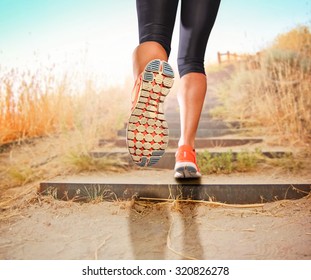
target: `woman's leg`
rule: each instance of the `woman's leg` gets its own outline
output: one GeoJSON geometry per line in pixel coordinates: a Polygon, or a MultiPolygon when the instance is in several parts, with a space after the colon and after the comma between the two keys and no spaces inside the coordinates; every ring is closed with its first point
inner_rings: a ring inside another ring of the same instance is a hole
{"type": "Polygon", "coordinates": [[[202,109],[205,97],[207,85],[204,67],[204,58],[207,42],[211,31],[214,24],[220,3],[220,0],[182,0],[181,15],[180,38],[178,58],[178,63],[181,80],[181,86],[178,95],[178,100],[180,108],[181,134],[179,142],[179,146],[184,145],[189,145],[194,148],[195,137],[202,109]]]}
{"type": "Polygon", "coordinates": [[[177,10],[178,0],[137,0],[137,9],[139,29],[139,45],[135,50],[133,56],[133,70],[135,81],[135,86],[132,95],[132,108],[127,127],[127,145],[131,156],[134,162],[140,166],[149,166],[154,164],[160,159],[168,145],[168,126],[164,116],[163,105],[164,100],[173,84],[174,73],[171,67],[167,62],[170,50],[171,39],[177,10]]]}
{"type": "Polygon", "coordinates": [[[178,145],[179,147],[176,154],[175,175],[176,178],[196,178],[201,176],[196,162],[195,145],[195,138],[206,93],[207,85],[204,67],[204,59],[205,51],[208,39],[216,18],[220,2],[220,0],[183,0],[181,7],[181,15],[180,38],[178,57],[178,67],[181,78],[180,89],[178,93],[178,99],[180,110],[181,133],[178,145]]]}
{"type": "Polygon", "coordinates": [[[135,81],[140,74],[141,74],[148,62],[154,59],[158,59],[167,61],[171,50],[171,40],[175,22],[178,0],[158,0],[154,1],[146,0],[136,0],[139,34],[139,44],[133,54],[133,72],[135,81]]]}
{"type": "Polygon", "coordinates": [[[180,115],[181,135],[179,141],[178,146],[187,145],[191,146],[193,149],[195,146],[195,138],[204,101],[207,87],[206,78],[205,74],[199,73],[193,73],[195,72],[184,75],[181,79],[180,84],[180,88],[177,95],[180,111],[180,115]]]}

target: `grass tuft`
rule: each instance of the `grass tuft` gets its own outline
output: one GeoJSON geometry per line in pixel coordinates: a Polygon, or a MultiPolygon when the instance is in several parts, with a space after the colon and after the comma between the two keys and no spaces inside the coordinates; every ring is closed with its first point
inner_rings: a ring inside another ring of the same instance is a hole
{"type": "Polygon", "coordinates": [[[250,153],[246,152],[241,153],[241,155],[238,155],[238,159],[237,162],[234,158],[231,150],[220,154],[212,155],[209,151],[205,150],[204,152],[198,154],[198,163],[200,170],[202,174],[210,174],[214,173],[219,174],[229,174],[236,171],[245,172],[250,170],[250,162],[253,162],[253,160],[250,153]]]}
{"type": "Polygon", "coordinates": [[[269,156],[262,153],[262,151],[258,149],[251,152],[247,150],[243,150],[235,155],[234,156],[230,150],[226,152],[219,154],[212,155],[208,150],[198,153],[198,165],[202,174],[229,174],[235,172],[251,172],[257,170],[262,170],[274,168],[286,172],[295,173],[304,169],[304,161],[298,156],[295,157],[292,153],[285,153],[283,156],[270,154],[269,156]]]}
{"type": "Polygon", "coordinates": [[[86,171],[90,172],[95,171],[119,171],[124,170],[127,168],[128,164],[121,159],[117,157],[109,157],[95,158],[89,154],[85,153],[78,153],[72,152],[67,155],[66,160],[67,164],[68,164],[74,168],[76,172],[81,172],[86,171]]]}

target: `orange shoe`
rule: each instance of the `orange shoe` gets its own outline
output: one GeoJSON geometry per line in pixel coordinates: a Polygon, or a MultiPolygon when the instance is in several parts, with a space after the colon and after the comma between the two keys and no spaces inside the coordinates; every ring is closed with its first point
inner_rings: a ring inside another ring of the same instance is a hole
{"type": "Polygon", "coordinates": [[[156,163],[163,155],[168,144],[168,125],[164,117],[163,102],[173,84],[174,73],[170,65],[167,62],[156,59],[149,62],[142,73],[137,80],[133,90],[132,108],[127,127],[127,132],[126,136],[128,149],[133,161],[140,166],[150,166],[156,163]]]}
{"type": "Polygon", "coordinates": [[[189,145],[183,145],[178,148],[178,149],[175,156],[176,157],[176,161],[174,171],[175,169],[175,173],[174,177],[177,178],[197,178],[201,177],[196,161],[196,153],[194,149],[189,145]]]}

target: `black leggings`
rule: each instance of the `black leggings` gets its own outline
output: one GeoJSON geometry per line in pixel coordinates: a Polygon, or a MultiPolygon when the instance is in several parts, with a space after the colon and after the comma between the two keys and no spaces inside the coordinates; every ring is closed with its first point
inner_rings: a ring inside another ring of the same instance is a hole
{"type": "MultiPolygon", "coordinates": [[[[215,21],[220,3],[220,0],[181,0],[181,14],[180,39],[178,53],[178,69],[181,77],[186,74],[192,72],[201,73],[205,74],[204,65],[204,58],[207,42],[211,31],[215,21]]],[[[171,49],[171,41],[176,15],[177,8],[179,0],[136,0],[139,30],[139,42],[155,41],[162,45],[169,57],[171,49]]]]}

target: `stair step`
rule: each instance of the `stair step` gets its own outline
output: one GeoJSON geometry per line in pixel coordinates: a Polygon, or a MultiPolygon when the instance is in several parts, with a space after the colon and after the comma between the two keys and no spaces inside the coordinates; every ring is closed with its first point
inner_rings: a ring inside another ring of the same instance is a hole
{"type": "MultiPolygon", "coordinates": [[[[207,113],[208,115],[208,111],[215,108],[215,107],[220,106],[224,103],[217,101],[214,100],[210,102],[206,102],[203,106],[202,110],[202,114],[207,113]]],[[[176,103],[174,102],[169,102],[169,101],[165,103],[164,102],[165,106],[164,110],[165,114],[167,114],[179,112],[179,107],[177,106],[176,108],[176,103]]]]}
{"type": "Polygon", "coordinates": [[[80,201],[86,201],[99,196],[104,200],[130,199],[134,197],[138,198],[167,199],[188,199],[197,200],[214,201],[233,204],[246,204],[267,202],[284,199],[297,199],[302,197],[309,193],[311,184],[300,180],[287,182],[281,182],[278,180],[264,177],[254,180],[261,183],[254,183],[252,177],[247,178],[247,176],[239,177],[229,176],[221,177],[203,176],[202,178],[194,180],[177,180],[173,178],[173,173],[165,171],[151,171],[144,169],[132,173],[109,175],[102,174],[89,176],[67,177],[62,177],[52,180],[40,183],[40,193],[43,195],[51,195],[58,199],[80,201]]]}
{"type": "MultiPolygon", "coordinates": [[[[120,149],[118,150],[109,150],[111,151],[103,150],[92,151],[88,154],[95,158],[110,157],[116,157],[120,158],[131,166],[136,166],[132,160],[127,150],[128,149],[120,149]]],[[[176,150],[167,150],[161,158],[153,167],[160,169],[170,169],[170,170],[174,169],[175,163],[175,154],[176,150]]],[[[290,153],[289,151],[275,149],[273,150],[260,151],[263,155],[269,158],[280,158],[290,153]]],[[[227,148],[223,148],[221,149],[217,148],[215,149],[210,149],[208,150],[212,158],[228,152],[230,150],[227,148]]],[[[236,158],[238,154],[244,150],[237,148],[233,148],[235,149],[230,149],[233,159],[237,159],[236,158]]],[[[198,149],[195,151],[199,154],[202,153],[205,149],[198,149]]],[[[250,149],[248,152],[252,152],[250,149]]]]}
{"type": "MultiPolygon", "coordinates": [[[[209,138],[197,138],[195,142],[195,146],[197,149],[201,148],[222,147],[241,146],[239,145],[253,144],[263,142],[263,139],[261,138],[243,137],[245,138],[222,138],[213,137],[209,138]]],[[[118,147],[126,147],[126,141],[124,137],[120,137],[116,139],[100,139],[99,142],[99,146],[102,146],[108,144],[113,144],[118,147]]],[[[178,144],[179,139],[177,138],[173,138],[173,137],[169,139],[168,147],[175,148],[179,145],[178,144]]]]}
{"type": "MultiPolygon", "coordinates": [[[[231,135],[239,133],[245,133],[250,131],[247,129],[204,129],[200,128],[202,129],[198,129],[196,134],[196,138],[197,138],[218,137],[227,135],[231,135]]],[[[169,129],[169,136],[172,137],[180,137],[180,129],[169,129]]],[[[117,135],[120,137],[126,137],[126,129],[121,129],[123,130],[118,130],[117,135]]]]}
{"type": "MultiPolygon", "coordinates": [[[[226,122],[219,120],[204,120],[199,122],[198,130],[205,129],[231,129],[235,128],[236,129],[240,129],[242,125],[241,124],[240,122],[236,121],[226,122]]],[[[169,129],[180,129],[180,123],[179,121],[176,121],[172,122],[168,122],[169,129]]]]}
{"type": "MultiPolygon", "coordinates": [[[[165,118],[167,121],[172,120],[179,120],[179,111],[175,110],[177,111],[170,111],[168,112],[164,111],[165,113],[165,118]]],[[[201,113],[201,117],[200,118],[201,120],[206,119],[210,120],[212,119],[212,115],[207,111],[205,111],[201,113]]]]}
{"type": "MultiPolygon", "coordinates": [[[[241,124],[239,121],[223,122],[225,121],[217,120],[204,120],[199,123],[198,129],[231,129],[235,128],[236,129],[240,129],[242,125],[241,124]]],[[[180,129],[180,121],[175,120],[173,121],[168,121],[169,130],[170,129],[180,129]]],[[[125,122],[123,128],[126,129],[127,125],[125,122]]]]}

